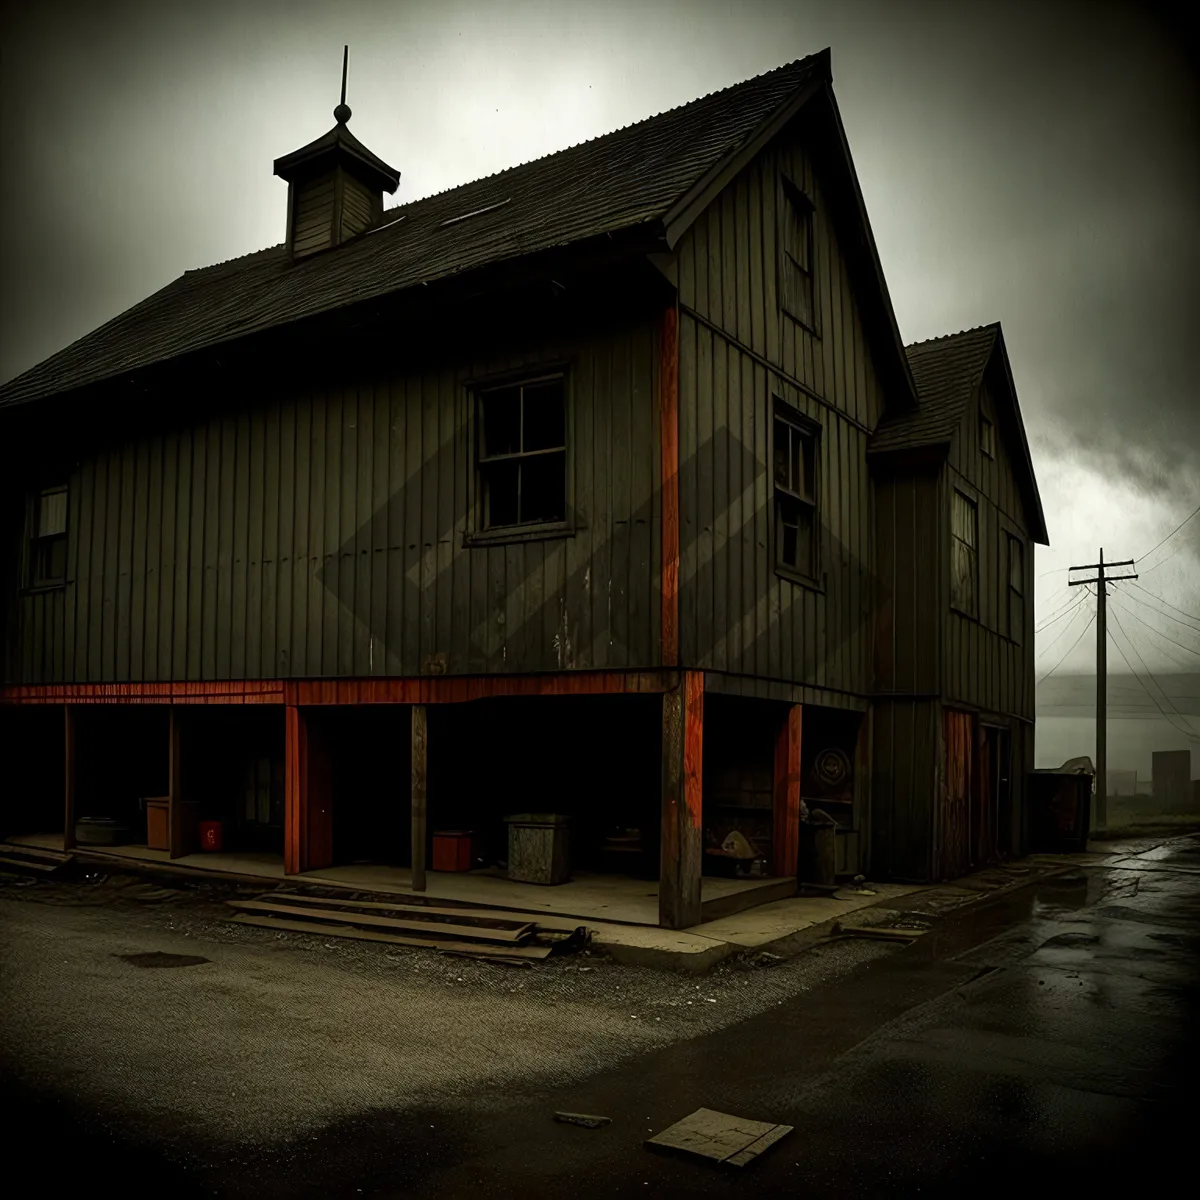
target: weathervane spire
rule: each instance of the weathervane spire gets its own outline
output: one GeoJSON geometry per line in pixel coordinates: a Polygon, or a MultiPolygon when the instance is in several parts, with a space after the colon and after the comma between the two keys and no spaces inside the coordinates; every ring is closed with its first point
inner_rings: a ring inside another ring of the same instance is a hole
{"type": "Polygon", "coordinates": [[[344,45],[343,64],[340,102],[334,109],[335,120],[341,125],[345,125],[349,120],[352,114],[351,110],[346,103],[346,93],[348,66],[348,45],[344,45]]]}

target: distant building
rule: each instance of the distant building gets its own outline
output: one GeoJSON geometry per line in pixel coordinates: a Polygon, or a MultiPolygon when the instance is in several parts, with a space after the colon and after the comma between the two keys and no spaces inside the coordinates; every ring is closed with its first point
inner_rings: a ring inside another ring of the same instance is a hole
{"type": "Polygon", "coordinates": [[[1137,795],[1137,773],[1133,770],[1107,770],[1107,796],[1124,796],[1131,797],[1137,795]]]}
{"type": "Polygon", "coordinates": [[[1189,750],[1153,752],[1153,794],[1156,807],[1164,812],[1184,810],[1188,805],[1190,794],[1191,754],[1189,750]]]}

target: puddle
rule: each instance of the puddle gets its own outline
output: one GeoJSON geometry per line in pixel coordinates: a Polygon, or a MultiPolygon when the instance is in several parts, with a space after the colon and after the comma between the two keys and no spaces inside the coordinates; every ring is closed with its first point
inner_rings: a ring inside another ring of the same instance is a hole
{"type": "Polygon", "coordinates": [[[173,954],[162,952],[141,953],[115,956],[130,964],[140,968],[176,968],[200,965],[212,961],[202,956],[173,954]]]}

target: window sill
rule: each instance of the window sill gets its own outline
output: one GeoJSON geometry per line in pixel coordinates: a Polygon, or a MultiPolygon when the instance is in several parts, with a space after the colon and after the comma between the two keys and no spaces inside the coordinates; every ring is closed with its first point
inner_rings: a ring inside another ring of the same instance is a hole
{"type": "Polygon", "coordinates": [[[29,595],[36,595],[65,590],[69,582],[65,580],[60,582],[31,585],[20,589],[20,595],[24,596],[29,595]]]}
{"type": "Polygon", "coordinates": [[[802,328],[816,339],[821,341],[821,333],[817,323],[811,323],[798,316],[785,306],[781,306],[781,311],[796,324],[802,328]]]}
{"type": "Polygon", "coordinates": [[[819,594],[824,594],[826,590],[824,576],[818,579],[790,569],[784,565],[775,564],[775,574],[780,578],[819,594]]]}
{"type": "Polygon", "coordinates": [[[477,548],[498,545],[516,544],[573,537],[579,527],[572,522],[557,522],[538,525],[506,527],[465,534],[463,540],[464,548],[477,548]]]}

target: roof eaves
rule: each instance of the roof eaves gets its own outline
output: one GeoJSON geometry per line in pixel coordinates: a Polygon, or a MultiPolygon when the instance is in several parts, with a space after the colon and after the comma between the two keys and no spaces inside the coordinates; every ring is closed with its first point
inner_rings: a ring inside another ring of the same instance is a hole
{"type": "Polygon", "coordinates": [[[780,132],[813,97],[820,93],[829,81],[830,69],[830,56],[827,48],[819,53],[797,63],[809,61],[815,74],[806,84],[800,87],[759,125],[757,129],[739,145],[734,147],[708,170],[692,187],[669,208],[662,218],[668,248],[673,249],[680,239],[717,196],[773,137],[780,132]]]}

